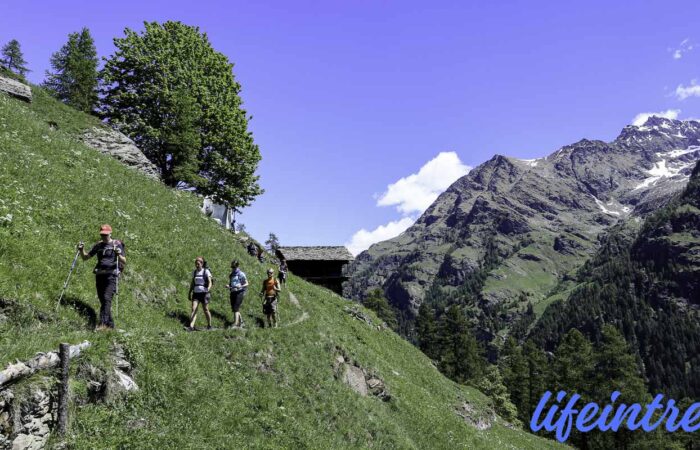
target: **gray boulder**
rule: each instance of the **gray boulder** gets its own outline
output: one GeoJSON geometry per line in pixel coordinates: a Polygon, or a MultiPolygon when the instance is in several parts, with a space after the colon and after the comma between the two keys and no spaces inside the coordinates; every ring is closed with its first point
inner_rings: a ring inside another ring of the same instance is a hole
{"type": "Polygon", "coordinates": [[[134,167],[149,176],[156,178],[160,178],[159,172],[156,166],[148,160],[141,150],[136,146],[132,140],[125,135],[115,130],[104,127],[94,127],[84,132],[81,139],[84,144],[103,153],[111,156],[128,166],[134,167]]]}
{"type": "Polygon", "coordinates": [[[4,92],[11,96],[15,97],[28,102],[32,102],[32,95],[31,88],[27,85],[13,79],[6,77],[0,75],[0,92],[4,92]]]}

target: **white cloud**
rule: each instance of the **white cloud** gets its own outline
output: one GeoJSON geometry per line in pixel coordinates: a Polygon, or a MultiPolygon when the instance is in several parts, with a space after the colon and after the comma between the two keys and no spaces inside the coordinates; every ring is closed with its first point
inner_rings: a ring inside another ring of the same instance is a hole
{"type": "Polygon", "coordinates": [[[416,173],[400,179],[387,187],[386,191],[380,196],[377,202],[377,206],[389,206],[396,205],[398,211],[404,214],[421,213],[431,205],[443,191],[459,178],[466,175],[472,168],[463,164],[455,152],[442,152],[428,162],[416,173]]]}
{"type": "Polygon", "coordinates": [[[693,50],[694,44],[690,42],[690,38],[686,38],[680,43],[678,48],[675,49],[671,48],[668,50],[673,52],[672,55],[674,59],[681,59],[684,54],[693,50]]]}
{"type": "Polygon", "coordinates": [[[355,233],[346,247],[355,255],[368,248],[373,244],[396,237],[407,229],[417,220],[417,216],[423,212],[436,200],[439,195],[458,179],[470,171],[471,167],[463,164],[455,152],[442,152],[422,166],[418,172],[402,178],[387,186],[385,193],[378,195],[377,206],[395,206],[402,216],[399,220],[392,221],[385,225],[381,225],[370,232],[363,228],[355,233]]]}
{"type": "Polygon", "coordinates": [[[676,88],[675,93],[676,97],[680,100],[684,100],[690,97],[700,97],[700,85],[697,84],[697,80],[692,79],[690,85],[686,86],[680,85],[676,88]]]}
{"type": "Polygon", "coordinates": [[[680,114],[681,110],[677,109],[671,109],[661,112],[650,112],[637,114],[631,123],[636,126],[642,126],[646,122],[649,117],[655,116],[670,119],[677,119],[679,114],[680,114]]]}
{"type": "Polygon", "coordinates": [[[397,221],[392,221],[385,225],[381,225],[370,232],[364,228],[358,231],[352,236],[351,241],[345,245],[354,256],[365,250],[375,243],[390,239],[400,234],[410,227],[416,220],[411,217],[405,217],[397,221]]]}

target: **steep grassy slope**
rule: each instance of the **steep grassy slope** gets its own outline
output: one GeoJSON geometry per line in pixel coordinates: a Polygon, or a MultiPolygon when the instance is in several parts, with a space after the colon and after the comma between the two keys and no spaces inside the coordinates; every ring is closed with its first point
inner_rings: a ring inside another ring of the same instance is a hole
{"type": "Polygon", "coordinates": [[[265,267],[247,256],[237,238],[200,214],[197,197],[173,191],[76,142],[71,136],[95,122],[34,91],[36,101],[30,106],[0,95],[0,311],[7,319],[0,326],[0,366],[57,347],[59,342],[92,341],[93,347],[72,366],[74,403],[68,440],[71,448],[538,448],[555,444],[507,427],[499,418],[488,430],[479,431],[455,413],[457,407],[469,402],[473,421],[490,417],[489,400],[472,388],[457,385],[443,377],[419,351],[393,333],[359,322],[344,311],[347,301],[292,276],[287,285],[301,304],[293,306],[286,291],[280,308],[284,327],[273,331],[254,326],[261,313],[255,295],[250,291],[243,310],[248,329],[187,333],[181,327],[189,306],[186,297],[193,258],[201,254],[208,259],[217,282],[212,305],[216,326],[223,329],[231,315],[223,288],[230,259],[240,258],[255,290],[261,281],[265,267]],[[80,264],[63,303],[54,313],[56,300],[79,240],[94,241],[98,225],[109,222],[127,247],[128,266],[120,286],[117,332],[92,333],[98,303],[93,289],[92,261],[80,264]],[[125,347],[141,391],[106,403],[88,401],[85,369],[87,362],[108,372],[113,343],[125,347]],[[334,362],[339,353],[383,379],[392,398],[388,401],[360,396],[334,377],[334,362]],[[47,122],[55,122],[59,129],[51,130],[47,122]]]}

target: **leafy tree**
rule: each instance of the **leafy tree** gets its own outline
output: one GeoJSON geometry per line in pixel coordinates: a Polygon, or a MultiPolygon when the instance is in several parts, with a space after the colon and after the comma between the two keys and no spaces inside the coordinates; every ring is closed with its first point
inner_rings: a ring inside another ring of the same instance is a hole
{"type": "Polygon", "coordinates": [[[374,289],[369,294],[367,298],[363,301],[364,306],[374,311],[390,328],[394,329],[398,328],[398,324],[395,312],[389,304],[381,289],[374,289]]]}
{"type": "Polygon", "coordinates": [[[2,49],[3,62],[3,66],[7,69],[24,77],[29,70],[26,66],[27,62],[25,60],[18,41],[14,39],[5,44],[2,49]]]}
{"type": "Polygon", "coordinates": [[[94,110],[98,102],[98,73],[97,69],[98,63],[97,53],[93,39],[88,29],[84,28],[79,32],[69,34],[67,43],[51,56],[50,62],[53,72],[47,71],[44,85],[55,97],[79,110],[90,113],[94,110]]]}
{"type": "Polygon", "coordinates": [[[247,127],[249,118],[241,106],[240,85],[235,79],[227,57],[213,49],[206,35],[197,28],[177,22],[168,21],[162,24],[154,22],[144,24],[146,28],[141,34],[126,28],[124,37],[113,40],[117,51],[108,58],[102,71],[104,103],[101,112],[110,123],[131,137],[151,161],[159,166],[165,182],[172,186],[183,183],[193,186],[199,193],[212,197],[214,201],[235,208],[247,206],[262,192],[255,171],[261,155],[247,127]],[[188,130],[184,134],[176,132],[182,125],[188,130]],[[191,146],[195,132],[198,136],[196,144],[191,146]]]}
{"type": "Polygon", "coordinates": [[[275,233],[270,232],[268,238],[265,242],[266,245],[269,250],[274,254],[280,246],[279,240],[275,233]]]}

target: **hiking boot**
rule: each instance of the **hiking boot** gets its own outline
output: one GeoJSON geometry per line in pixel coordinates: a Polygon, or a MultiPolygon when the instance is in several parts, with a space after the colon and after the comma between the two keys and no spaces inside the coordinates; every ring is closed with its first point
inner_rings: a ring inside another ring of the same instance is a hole
{"type": "Polygon", "coordinates": [[[195,331],[194,327],[187,326],[183,328],[186,330],[184,331],[191,332],[195,331]]]}
{"type": "Polygon", "coordinates": [[[213,330],[212,326],[210,325],[208,325],[206,329],[206,330],[210,331],[213,330]]]}
{"type": "Polygon", "coordinates": [[[101,332],[105,330],[106,328],[106,326],[104,325],[99,325],[93,330],[96,332],[101,332]]]}

